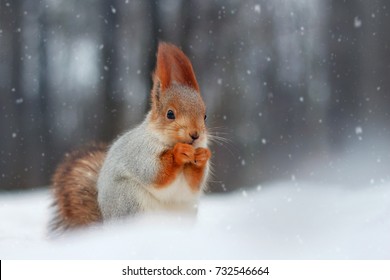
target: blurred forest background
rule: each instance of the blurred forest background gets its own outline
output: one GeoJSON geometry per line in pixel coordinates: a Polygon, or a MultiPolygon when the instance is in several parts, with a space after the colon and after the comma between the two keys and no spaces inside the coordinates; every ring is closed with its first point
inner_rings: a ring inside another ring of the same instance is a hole
{"type": "Polygon", "coordinates": [[[228,143],[213,144],[215,174],[211,190],[216,191],[231,190],[238,187],[253,186],[276,180],[312,180],[356,185],[390,181],[390,95],[390,3],[386,0],[358,1],[346,0],[202,1],[60,0],[0,0],[0,189],[22,189],[48,185],[53,171],[65,152],[91,141],[110,141],[122,132],[141,122],[149,107],[149,94],[157,44],[160,39],[179,45],[192,61],[207,107],[208,123],[213,133],[228,138],[228,143]]]}

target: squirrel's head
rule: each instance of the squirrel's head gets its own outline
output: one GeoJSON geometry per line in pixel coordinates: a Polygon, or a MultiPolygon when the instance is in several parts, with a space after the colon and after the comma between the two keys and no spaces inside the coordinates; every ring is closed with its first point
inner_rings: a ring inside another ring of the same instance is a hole
{"type": "Polygon", "coordinates": [[[195,77],[191,63],[184,53],[174,45],[164,43],[160,43],[158,48],[156,69],[153,75],[153,88],[151,94],[152,103],[151,116],[151,125],[153,130],[158,133],[160,139],[167,145],[172,146],[178,142],[192,144],[196,147],[206,146],[207,140],[207,132],[205,123],[206,117],[206,110],[205,105],[200,94],[199,87],[195,77]]]}

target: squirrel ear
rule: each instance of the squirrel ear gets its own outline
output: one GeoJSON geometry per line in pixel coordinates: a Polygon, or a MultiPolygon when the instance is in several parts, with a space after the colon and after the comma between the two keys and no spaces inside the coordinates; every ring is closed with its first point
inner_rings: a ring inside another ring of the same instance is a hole
{"type": "Polygon", "coordinates": [[[171,86],[172,82],[174,82],[190,87],[199,92],[199,87],[197,82],[195,76],[191,63],[187,56],[178,48],[171,44],[161,42],[158,47],[157,60],[156,68],[154,74],[154,82],[159,81],[160,83],[160,87],[163,91],[171,86]]]}
{"type": "Polygon", "coordinates": [[[156,106],[156,108],[159,108],[160,106],[161,87],[161,82],[159,78],[155,75],[153,77],[153,87],[151,93],[152,106],[156,106]]]}

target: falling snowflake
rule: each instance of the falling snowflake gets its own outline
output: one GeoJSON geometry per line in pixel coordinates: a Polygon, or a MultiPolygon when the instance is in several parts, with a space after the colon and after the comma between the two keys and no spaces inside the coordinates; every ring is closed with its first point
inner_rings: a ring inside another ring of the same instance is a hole
{"type": "Polygon", "coordinates": [[[115,7],[111,6],[111,12],[114,14],[116,14],[116,10],[115,7]]]}
{"type": "Polygon", "coordinates": [[[258,4],[257,3],[254,7],[254,11],[257,13],[261,13],[261,6],[258,4]]]}
{"type": "Polygon", "coordinates": [[[362,25],[362,21],[359,17],[355,17],[354,20],[354,27],[356,28],[360,28],[362,25]]]}

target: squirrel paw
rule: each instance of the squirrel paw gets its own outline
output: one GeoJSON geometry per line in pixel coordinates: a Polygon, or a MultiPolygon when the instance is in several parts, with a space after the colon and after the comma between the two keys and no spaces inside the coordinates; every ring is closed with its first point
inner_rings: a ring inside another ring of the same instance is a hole
{"type": "Polygon", "coordinates": [[[182,143],[178,143],[174,146],[173,151],[174,159],[176,163],[180,165],[192,162],[194,162],[195,149],[194,148],[192,145],[182,143]]]}
{"type": "Polygon", "coordinates": [[[203,167],[209,159],[211,157],[211,153],[209,149],[205,148],[197,148],[195,151],[194,158],[194,162],[193,162],[195,166],[199,167],[203,167]]]}

